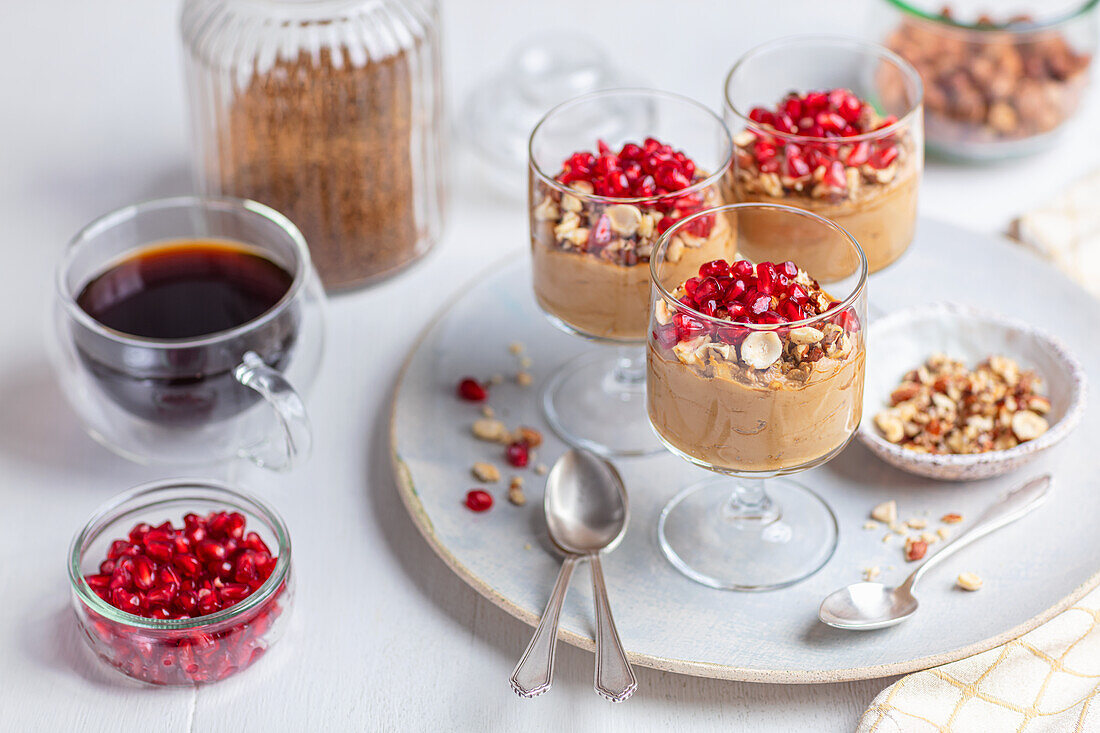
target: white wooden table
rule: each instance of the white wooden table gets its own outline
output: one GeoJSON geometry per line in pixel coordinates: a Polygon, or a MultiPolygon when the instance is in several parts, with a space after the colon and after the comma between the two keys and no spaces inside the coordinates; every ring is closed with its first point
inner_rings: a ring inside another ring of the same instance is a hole
{"type": "MultiPolygon", "coordinates": [[[[127,464],[85,438],[55,386],[44,351],[54,263],[70,235],[92,217],[135,200],[190,190],[180,54],[175,29],[176,2],[38,0],[5,6],[0,47],[0,220],[3,236],[0,276],[0,522],[0,730],[657,730],[849,730],[886,680],[818,687],[735,684],[639,670],[640,691],[628,704],[612,707],[590,691],[592,656],[563,646],[554,691],[534,701],[518,700],[505,682],[531,631],[468,589],[430,552],[403,511],[389,472],[386,407],[398,365],[417,333],[446,297],[490,260],[526,246],[524,205],[504,199],[473,176],[459,145],[447,237],[429,261],[391,282],[332,301],[328,356],[311,399],[317,446],[312,462],[290,477],[275,477],[240,468],[245,485],[266,495],[288,519],[295,547],[298,596],[290,633],[255,670],[198,691],[152,689],[129,683],[88,656],[71,620],[64,562],[68,541],[90,512],[112,494],[163,472],[127,464]]],[[[754,43],[794,32],[859,30],[863,2],[695,3],[557,1],[544,3],[443,0],[448,91],[452,111],[473,83],[533,29],[584,27],[607,43],[609,54],[658,87],[680,91],[718,106],[723,75],[736,57],[754,43]]],[[[987,231],[1002,230],[1013,214],[1039,203],[1100,162],[1100,150],[1080,124],[1059,150],[1044,157],[980,169],[929,164],[921,194],[921,212],[987,231]]]]}

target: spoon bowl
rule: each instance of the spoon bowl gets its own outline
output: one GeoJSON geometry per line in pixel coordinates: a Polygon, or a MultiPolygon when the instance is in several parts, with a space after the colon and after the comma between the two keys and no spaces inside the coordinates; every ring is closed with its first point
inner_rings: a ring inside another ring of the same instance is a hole
{"type": "Polygon", "coordinates": [[[556,462],[548,476],[544,498],[544,508],[550,539],[561,549],[567,553],[583,555],[613,550],[624,536],[628,520],[628,505],[625,487],[620,475],[611,464],[588,451],[569,450],[556,462]]]}
{"type": "Polygon", "coordinates": [[[915,613],[919,604],[908,588],[892,588],[880,583],[862,582],[839,589],[826,597],[819,609],[819,616],[824,623],[837,628],[870,630],[884,628],[901,623],[915,613]]]}

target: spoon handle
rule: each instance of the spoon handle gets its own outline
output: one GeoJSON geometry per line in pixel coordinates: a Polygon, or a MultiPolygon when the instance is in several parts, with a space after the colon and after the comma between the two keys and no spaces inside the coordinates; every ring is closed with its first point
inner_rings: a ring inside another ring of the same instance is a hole
{"type": "Polygon", "coordinates": [[[595,689],[600,695],[613,702],[622,702],[628,699],[637,689],[637,680],[627,659],[611,614],[599,553],[594,553],[589,556],[595,602],[596,624],[596,660],[594,684],[595,689]]]}
{"type": "Polygon", "coordinates": [[[563,562],[552,592],[539,624],[527,648],[515,668],[511,677],[511,685],[514,692],[521,697],[530,698],[541,694],[549,689],[552,684],[555,653],[560,616],[570,580],[578,557],[574,555],[567,555],[563,562]]]}
{"type": "Polygon", "coordinates": [[[1045,474],[1030,481],[1009,493],[988,508],[973,525],[930,557],[910,575],[903,585],[911,588],[922,577],[924,573],[962,548],[1004,526],[1011,523],[1024,516],[1042,503],[1047,495],[1051,482],[1051,474],[1045,474]]]}

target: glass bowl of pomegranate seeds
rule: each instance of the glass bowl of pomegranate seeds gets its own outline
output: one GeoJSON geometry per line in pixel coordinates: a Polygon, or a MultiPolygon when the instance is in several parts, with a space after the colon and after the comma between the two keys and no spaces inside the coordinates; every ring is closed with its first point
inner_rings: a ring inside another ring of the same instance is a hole
{"type": "Polygon", "coordinates": [[[860,243],[873,273],[896,261],[912,243],[916,223],[917,195],[923,168],[922,85],[916,70],[906,61],[882,46],[843,37],[797,37],[763,44],[744,55],[728,74],[725,91],[727,121],[734,136],[735,152],[729,197],[732,201],[780,204],[803,208],[840,224],[860,243]]]}
{"type": "Polygon", "coordinates": [[[718,589],[765,590],[787,586],[817,572],[831,556],[837,543],[837,523],[831,509],[813,490],[785,476],[819,466],[840,453],[855,434],[862,416],[866,352],[865,338],[867,261],[858,243],[838,225],[802,209],[768,204],[738,204],[721,207],[739,231],[739,259],[712,261],[689,268],[666,257],[669,239],[693,218],[674,224],[659,242],[651,261],[652,301],[648,349],[648,411],[654,430],[671,451],[693,464],[722,475],[682,489],[663,509],[658,524],[659,545],[675,567],[692,579],[718,589]]]}
{"type": "Polygon", "coordinates": [[[875,37],[915,66],[925,85],[925,128],[929,150],[945,157],[971,161],[993,160],[1034,153],[1051,147],[1065,123],[1075,115],[1089,87],[1091,63],[1097,47],[1097,0],[1050,0],[1018,4],[990,13],[998,4],[980,0],[876,0],[870,24],[875,37]]]}
{"type": "MultiPolygon", "coordinates": [[[[559,105],[546,114],[533,131],[530,140],[530,224],[534,290],[538,303],[553,324],[570,333],[619,348],[595,350],[561,368],[544,389],[542,404],[550,424],[565,440],[605,455],[638,455],[662,450],[649,428],[644,409],[644,345],[649,295],[648,262],[659,235],[680,219],[723,202],[722,180],[727,173],[733,151],[728,131],[720,116],[689,98],[653,90],[621,89],[588,94],[559,105]]],[[[733,254],[736,234],[724,216],[707,214],[682,229],[670,245],[670,256],[696,264],[733,254]]]]}
{"type": "Polygon", "coordinates": [[[157,685],[190,685],[219,681],[254,664],[282,634],[293,599],[290,538],[281,517],[259,501],[220,483],[203,480],[169,480],[140,486],[119,496],[101,508],[75,537],[70,549],[69,570],[74,610],[85,639],[100,659],[132,678],[157,685]]]}

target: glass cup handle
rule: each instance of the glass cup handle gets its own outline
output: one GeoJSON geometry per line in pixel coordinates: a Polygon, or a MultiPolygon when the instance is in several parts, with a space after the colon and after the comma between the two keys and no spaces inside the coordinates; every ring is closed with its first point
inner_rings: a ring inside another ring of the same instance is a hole
{"type": "Polygon", "coordinates": [[[260,356],[254,352],[249,351],[244,354],[242,362],[234,371],[234,375],[239,383],[258,392],[272,407],[283,431],[284,439],[283,451],[273,447],[270,441],[260,448],[247,453],[248,457],[259,466],[279,471],[288,470],[296,463],[308,457],[312,446],[312,430],[303,402],[296,391],[281,373],[265,364],[260,356]]]}

